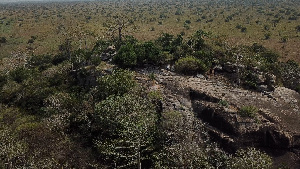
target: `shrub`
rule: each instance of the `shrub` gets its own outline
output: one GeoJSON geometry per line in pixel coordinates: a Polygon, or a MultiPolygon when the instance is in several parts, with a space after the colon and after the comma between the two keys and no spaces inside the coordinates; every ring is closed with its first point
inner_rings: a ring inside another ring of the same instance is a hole
{"type": "Polygon", "coordinates": [[[155,129],[157,117],[154,106],[146,99],[132,94],[126,94],[122,96],[117,96],[113,95],[104,100],[96,105],[95,117],[95,123],[92,124],[92,129],[95,130],[94,133],[99,133],[101,137],[96,141],[96,146],[99,154],[111,164],[113,163],[118,166],[113,167],[128,166],[125,168],[134,168],[141,165],[142,161],[149,159],[149,154],[153,146],[154,131],[155,129]]]}
{"type": "Polygon", "coordinates": [[[57,65],[69,59],[70,59],[70,55],[69,57],[67,54],[60,53],[60,54],[55,55],[52,60],[52,64],[57,65]]]}
{"type": "Polygon", "coordinates": [[[76,106],[77,100],[70,95],[70,94],[62,92],[58,92],[49,96],[45,99],[43,101],[44,105],[43,109],[46,113],[50,115],[57,114],[63,115],[65,113],[69,113],[74,112],[76,106]]]}
{"type": "Polygon", "coordinates": [[[299,32],[300,32],[300,25],[299,25],[295,27],[296,31],[299,32]]]}
{"type": "Polygon", "coordinates": [[[262,169],[266,169],[271,168],[272,162],[272,160],[270,156],[269,156],[265,153],[255,149],[256,148],[249,148],[245,149],[241,149],[239,150],[235,153],[235,157],[231,158],[226,168],[239,169],[258,168],[262,169]]]}
{"type": "Polygon", "coordinates": [[[205,49],[207,48],[203,49],[199,51],[194,52],[193,55],[194,56],[198,59],[204,62],[207,67],[211,67],[212,64],[214,60],[213,51],[210,49],[205,49]]]}
{"type": "Polygon", "coordinates": [[[149,79],[153,81],[154,80],[156,79],[156,76],[153,72],[149,74],[148,77],[149,79]]]}
{"type": "Polygon", "coordinates": [[[49,86],[68,87],[67,84],[74,81],[71,75],[69,74],[72,67],[71,63],[70,63],[67,61],[64,62],[55,66],[52,66],[41,72],[41,76],[45,77],[48,82],[49,82],[49,86]]]}
{"type": "Polygon", "coordinates": [[[291,16],[287,19],[290,20],[297,20],[299,18],[296,16],[291,16]]]}
{"type": "Polygon", "coordinates": [[[98,79],[97,93],[97,97],[100,99],[104,99],[109,96],[112,95],[122,95],[130,91],[136,84],[136,83],[133,79],[132,73],[128,71],[120,69],[117,69],[116,71],[115,69],[111,75],[107,75],[98,79]]]}
{"type": "Polygon", "coordinates": [[[6,43],[7,41],[8,40],[4,37],[0,37],[0,43],[6,43]]]}
{"type": "Polygon", "coordinates": [[[243,82],[243,84],[247,87],[251,89],[257,89],[258,84],[257,84],[259,80],[258,74],[257,74],[254,72],[250,70],[244,70],[246,71],[242,72],[242,76],[241,78],[243,82]]]}
{"type": "Polygon", "coordinates": [[[228,102],[225,100],[220,100],[218,104],[222,106],[227,107],[229,106],[228,102]]]}
{"type": "Polygon", "coordinates": [[[152,42],[146,42],[142,44],[137,46],[136,48],[137,60],[139,64],[143,64],[147,63],[151,64],[156,65],[160,64],[164,62],[164,57],[161,57],[164,55],[161,55],[159,48],[152,42]]]}
{"type": "Polygon", "coordinates": [[[160,141],[164,141],[162,149],[154,154],[155,164],[155,168],[219,168],[223,168],[225,160],[223,160],[226,155],[222,150],[217,151],[217,147],[211,144],[203,144],[205,135],[203,129],[197,121],[192,121],[188,120],[186,116],[180,112],[176,111],[172,111],[168,112],[163,112],[160,127],[161,137],[160,141]]]}
{"type": "Polygon", "coordinates": [[[186,20],[185,23],[187,24],[191,24],[191,21],[190,20],[186,20]]]}
{"type": "Polygon", "coordinates": [[[258,110],[256,107],[252,106],[244,106],[239,110],[239,114],[243,117],[249,117],[253,118],[256,117],[258,110]]]}
{"type": "Polygon", "coordinates": [[[236,26],[237,29],[241,29],[242,27],[242,25],[238,24],[236,26]]]}
{"type": "Polygon", "coordinates": [[[285,36],[280,39],[282,43],[286,43],[288,41],[288,37],[286,36],[285,36]]]}
{"type": "Polygon", "coordinates": [[[69,56],[72,50],[72,40],[70,38],[66,38],[68,39],[65,39],[63,43],[58,46],[59,50],[61,54],[69,56]]]}
{"type": "Polygon", "coordinates": [[[298,84],[295,89],[299,94],[300,92],[300,84],[298,84]]]}
{"type": "Polygon", "coordinates": [[[16,70],[11,71],[9,75],[10,75],[11,79],[17,82],[17,83],[21,83],[23,80],[27,79],[30,75],[30,70],[27,69],[22,67],[19,67],[15,69],[16,70]]]}
{"type": "Polygon", "coordinates": [[[99,54],[99,55],[105,51],[106,49],[107,51],[107,49],[110,44],[108,41],[102,40],[98,40],[94,46],[92,50],[92,53],[95,54],[99,54]]]}
{"type": "Polygon", "coordinates": [[[28,66],[29,68],[33,68],[38,67],[39,70],[41,71],[46,69],[50,67],[51,65],[52,67],[52,61],[53,57],[50,55],[34,55],[31,57],[30,58],[28,62],[28,66]]]}
{"type": "Polygon", "coordinates": [[[2,162],[3,168],[22,168],[22,167],[18,165],[22,164],[25,155],[28,150],[29,149],[27,143],[22,140],[21,140],[9,129],[1,129],[0,127],[0,150],[1,148],[0,155],[1,159],[0,160],[0,168],[2,162]]]}
{"type": "Polygon", "coordinates": [[[8,80],[2,87],[2,89],[0,93],[0,99],[2,103],[13,103],[15,99],[16,99],[19,92],[21,91],[22,87],[22,86],[14,81],[10,80],[8,80]]]}
{"type": "Polygon", "coordinates": [[[255,53],[260,53],[268,51],[267,50],[265,47],[257,43],[253,43],[251,47],[250,45],[250,50],[255,53]]]}
{"type": "Polygon", "coordinates": [[[247,28],[246,27],[242,27],[241,29],[241,33],[242,31],[243,33],[247,31],[247,28]]]}
{"type": "Polygon", "coordinates": [[[29,44],[34,43],[34,39],[29,39],[27,43],[29,44]]]}
{"type": "Polygon", "coordinates": [[[1,88],[6,84],[7,80],[7,76],[0,74],[0,90],[1,92],[1,88]]]}
{"type": "Polygon", "coordinates": [[[265,39],[266,40],[270,39],[271,35],[271,33],[267,32],[269,33],[265,33],[264,35],[265,39]]]}
{"type": "Polygon", "coordinates": [[[99,65],[101,61],[101,58],[95,55],[93,55],[91,54],[93,53],[88,50],[79,49],[73,52],[72,51],[71,58],[71,62],[73,65],[73,69],[79,69],[85,66],[94,65],[99,65]]]}
{"type": "Polygon", "coordinates": [[[186,23],[184,23],[183,27],[187,30],[189,30],[190,29],[190,25],[186,23]]]}
{"type": "Polygon", "coordinates": [[[23,81],[22,86],[22,90],[19,92],[22,93],[22,97],[16,99],[15,103],[18,107],[22,108],[28,112],[28,113],[38,115],[42,115],[39,113],[43,113],[40,108],[43,106],[43,100],[47,98],[47,97],[55,92],[55,88],[50,88],[47,79],[40,76],[36,76],[38,77],[36,78],[31,77],[23,81]]]}
{"type": "Polygon", "coordinates": [[[170,34],[166,33],[162,34],[155,42],[157,42],[155,43],[162,47],[162,50],[167,51],[171,51],[172,47],[172,41],[174,40],[174,36],[170,34]]]}
{"type": "Polygon", "coordinates": [[[280,69],[276,69],[277,71],[275,75],[280,77],[284,86],[291,89],[298,90],[300,82],[299,83],[300,75],[300,68],[299,64],[294,61],[288,60],[290,61],[288,61],[284,63],[283,62],[278,65],[278,68],[280,69]]]}
{"type": "Polygon", "coordinates": [[[197,30],[199,31],[196,31],[193,35],[188,41],[188,45],[193,48],[194,51],[196,51],[200,50],[205,46],[204,41],[205,43],[204,37],[207,37],[208,35],[208,33],[207,33],[202,30],[197,30]]]}
{"type": "Polygon", "coordinates": [[[116,55],[114,56],[113,61],[113,62],[117,64],[121,67],[126,68],[131,68],[137,65],[137,54],[135,52],[135,48],[133,44],[128,43],[126,44],[121,46],[121,47],[118,51],[116,55]]]}
{"type": "Polygon", "coordinates": [[[268,31],[269,29],[270,31],[270,26],[268,25],[264,25],[264,30],[268,31]]]}
{"type": "Polygon", "coordinates": [[[262,53],[261,52],[260,56],[263,60],[264,61],[268,63],[272,63],[272,64],[277,62],[280,56],[280,55],[272,51],[266,51],[262,53]]]}
{"type": "Polygon", "coordinates": [[[206,72],[208,69],[208,67],[200,60],[194,57],[190,56],[184,58],[182,58],[177,61],[176,60],[175,66],[175,70],[180,73],[188,75],[193,75],[193,74],[206,72]]]}

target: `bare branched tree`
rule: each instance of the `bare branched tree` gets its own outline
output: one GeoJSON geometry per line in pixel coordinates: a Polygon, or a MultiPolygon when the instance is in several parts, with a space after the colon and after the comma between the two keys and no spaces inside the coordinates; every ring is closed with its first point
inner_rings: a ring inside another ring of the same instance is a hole
{"type": "Polygon", "coordinates": [[[105,26],[107,28],[106,32],[106,36],[112,39],[114,39],[116,36],[120,42],[121,41],[122,41],[124,36],[130,34],[136,27],[134,24],[133,20],[128,18],[124,16],[116,15],[117,16],[113,16],[109,21],[106,21],[105,26]]]}

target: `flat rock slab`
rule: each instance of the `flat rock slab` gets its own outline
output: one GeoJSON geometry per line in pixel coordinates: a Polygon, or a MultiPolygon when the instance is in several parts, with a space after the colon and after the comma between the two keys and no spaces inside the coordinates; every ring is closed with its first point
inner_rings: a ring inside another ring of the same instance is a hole
{"type": "Polygon", "coordinates": [[[206,79],[197,77],[186,76],[182,76],[171,73],[165,72],[162,74],[157,73],[157,80],[159,84],[173,91],[173,93],[178,93],[183,97],[189,97],[191,100],[191,91],[199,95],[198,97],[203,98],[197,104],[207,109],[212,109],[213,118],[205,120],[211,122],[212,127],[209,131],[222,137],[221,142],[225,142],[233,145],[241,143],[245,145],[255,145],[260,146],[260,144],[256,144],[258,140],[267,145],[273,144],[273,146],[261,147],[260,148],[265,150],[271,154],[276,162],[275,166],[277,166],[281,163],[287,163],[290,168],[300,168],[300,94],[287,88],[277,86],[273,92],[256,92],[237,87],[231,84],[223,77],[218,76],[210,77],[206,79]],[[240,122],[240,117],[234,118],[225,113],[236,114],[242,106],[254,106],[258,108],[261,119],[260,123],[255,124],[255,122],[245,123],[244,129],[240,122]],[[233,121],[235,120],[238,124],[238,128],[234,127],[232,132],[227,131],[225,132],[222,130],[227,122],[229,128],[237,124],[233,121]],[[226,101],[229,105],[228,107],[220,111],[218,109],[220,100],[226,101]],[[221,130],[217,124],[214,125],[214,120],[221,122],[221,130]],[[276,151],[282,151],[277,155],[276,151]],[[249,134],[245,134],[245,130],[249,134]],[[233,135],[237,133],[237,137],[233,135]],[[264,137],[269,139],[263,139],[264,137]],[[220,118],[223,114],[224,116],[220,118]]]}
{"type": "Polygon", "coordinates": [[[184,93],[186,89],[194,90],[200,93],[203,93],[209,97],[227,101],[231,105],[233,105],[239,108],[246,106],[254,106],[264,111],[265,112],[269,112],[276,121],[280,123],[281,127],[285,130],[294,133],[300,133],[300,94],[295,91],[282,87],[275,88],[275,91],[268,93],[263,93],[251,91],[240,88],[235,87],[225,82],[219,81],[215,79],[205,79],[190,77],[185,77],[173,75],[174,76],[160,76],[159,78],[164,84],[169,86],[173,85],[178,90],[184,93]]]}

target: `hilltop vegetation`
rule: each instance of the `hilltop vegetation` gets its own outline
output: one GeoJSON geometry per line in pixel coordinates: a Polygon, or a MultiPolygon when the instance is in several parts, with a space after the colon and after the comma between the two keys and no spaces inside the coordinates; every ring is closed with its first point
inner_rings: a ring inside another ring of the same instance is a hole
{"type": "Polygon", "coordinates": [[[257,89],[256,73],[248,71],[253,67],[266,73],[276,73],[278,82],[283,82],[283,73],[290,70],[273,69],[281,65],[292,66],[299,71],[299,66],[294,62],[282,63],[277,60],[279,56],[256,44],[249,46],[241,46],[237,49],[223,50],[215,50],[205,42],[210,37],[206,32],[199,30],[186,40],[179,35],[162,34],[156,41],[141,42],[129,36],[125,37],[120,41],[99,40],[92,49],[73,49],[71,40],[67,40],[59,46],[60,52],[54,55],[27,55],[22,53],[1,59],[1,92],[0,96],[1,104],[0,118],[1,126],[1,165],[8,168],[25,167],[35,168],[42,166],[46,168],[61,167],[70,167],[81,168],[85,167],[100,168],[110,167],[125,168],[137,167],[150,168],[200,166],[204,168],[221,166],[229,168],[235,167],[239,168],[244,165],[255,166],[259,168],[269,168],[271,164],[271,158],[265,154],[255,149],[240,150],[233,156],[226,153],[209,140],[207,135],[199,122],[193,123],[182,123],[186,118],[184,114],[175,111],[170,112],[161,108],[164,99],[158,91],[149,91],[145,85],[151,81],[151,75],[145,84],[134,80],[139,74],[122,68],[128,68],[132,70],[138,68],[163,66],[167,64],[174,65],[177,72],[185,75],[195,75],[199,73],[207,73],[217,64],[225,64],[236,60],[236,50],[244,56],[238,61],[245,68],[240,70],[241,84],[244,88],[257,89]],[[110,61],[121,68],[100,61],[108,56],[110,61]],[[261,161],[251,159],[258,157],[261,161]],[[192,135],[185,135],[186,131],[192,135]],[[117,46],[115,50],[111,45],[117,46]]]}
{"type": "MultiPolygon", "coordinates": [[[[170,97],[181,97],[180,89],[174,89],[175,95],[166,94],[175,84],[161,90],[156,72],[163,72],[159,75],[164,77],[164,70],[183,78],[193,77],[208,80],[209,76],[220,75],[229,84],[244,91],[266,94],[273,92],[277,86],[285,87],[300,92],[300,67],[295,58],[286,62],[281,53],[263,45],[267,41],[285,45],[298,43],[296,25],[298,1],[291,7],[288,1],[276,7],[273,2],[267,3],[267,8],[262,9],[260,3],[250,3],[235,1],[183,2],[179,1],[147,2],[130,2],[118,3],[110,1],[101,2],[45,3],[2,5],[0,13],[4,15],[0,22],[0,47],[3,51],[0,62],[0,150],[0,168],[271,168],[273,161],[271,156],[257,148],[246,146],[227,151],[213,140],[206,125],[195,113],[192,106],[187,108],[183,102],[170,101],[170,97]],[[268,28],[260,23],[271,23],[271,18],[276,17],[266,12],[271,12],[285,16],[268,28]],[[271,32],[268,38],[254,35],[254,29],[271,32]],[[283,24],[287,26],[283,35],[273,35],[283,24]],[[221,22],[235,27],[217,27],[221,22]],[[236,44],[232,37],[241,38],[241,42],[236,44]],[[263,38],[262,44],[251,42],[263,38]],[[245,11],[251,11],[247,19],[245,11]],[[248,43],[241,43],[248,39],[253,39],[248,43]],[[222,34],[227,36],[225,38],[218,36],[222,34]],[[254,24],[253,19],[259,22],[254,24]]],[[[256,125],[264,122],[257,118],[259,111],[254,105],[235,108],[238,115],[256,125]]],[[[212,101],[220,108],[229,108],[233,106],[225,100],[215,100],[204,95],[204,101],[212,101]]]]}

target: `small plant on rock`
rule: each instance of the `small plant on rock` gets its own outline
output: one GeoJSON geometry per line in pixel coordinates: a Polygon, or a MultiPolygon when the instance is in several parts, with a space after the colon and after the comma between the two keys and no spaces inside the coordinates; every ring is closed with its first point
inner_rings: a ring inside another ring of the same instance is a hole
{"type": "Polygon", "coordinates": [[[220,100],[218,104],[224,107],[228,107],[229,105],[229,103],[225,100],[220,100]]]}
{"type": "Polygon", "coordinates": [[[269,33],[265,33],[264,35],[265,39],[266,40],[270,39],[271,33],[267,32],[269,33]]]}
{"type": "Polygon", "coordinates": [[[239,110],[239,114],[243,117],[250,117],[252,118],[256,117],[258,110],[255,106],[244,106],[239,110]]]}
{"type": "Polygon", "coordinates": [[[150,73],[148,76],[150,80],[153,80],[151,81],[155,80],[156,76],[154,73],[150,73]]]}

